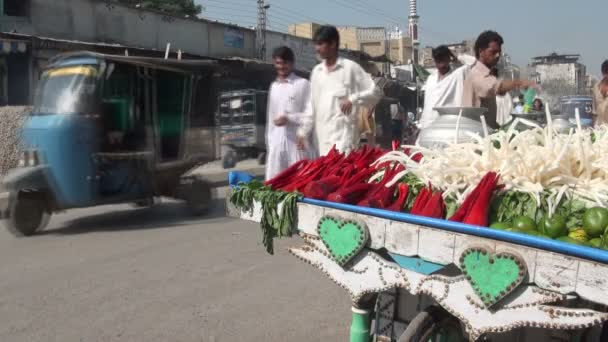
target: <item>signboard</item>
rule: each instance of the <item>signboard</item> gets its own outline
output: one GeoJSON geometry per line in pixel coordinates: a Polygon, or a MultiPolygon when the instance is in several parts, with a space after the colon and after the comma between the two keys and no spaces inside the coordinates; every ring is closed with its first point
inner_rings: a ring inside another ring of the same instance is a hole
{"type": "Polygon", "coordinates": [[[244,32],[237,28],[226,27],[224,31],[224,45],[227,47],[240,48],[244,48],[244,32]]]}

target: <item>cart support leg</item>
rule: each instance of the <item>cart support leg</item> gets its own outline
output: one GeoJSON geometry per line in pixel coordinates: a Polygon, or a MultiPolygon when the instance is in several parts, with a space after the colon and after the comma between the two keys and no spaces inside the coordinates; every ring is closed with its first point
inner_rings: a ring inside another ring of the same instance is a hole
{"type": "Polygon", "coordinates": [[[353,306],[352,309],[352,322],[350,330],[350,342],[371,342],[371,312],[367,310],[360,309],[353,306]]]}

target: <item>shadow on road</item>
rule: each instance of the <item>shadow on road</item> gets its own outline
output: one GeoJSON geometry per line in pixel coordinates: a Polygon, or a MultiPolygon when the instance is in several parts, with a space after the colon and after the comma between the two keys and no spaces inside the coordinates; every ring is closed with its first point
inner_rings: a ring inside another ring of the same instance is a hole
{"type": "Polygon", "coordinates": [[[196,223],[205,224],[213,223],[221,218],[225,218],[225,204],[223,199],[217,199],[213,201],[211,208],[207,214],[202,216],[195,216],[191,214],[183,203],[174,202],[166,203],[161,203],[149,208],[115,209],[111,209],[101,214],[85,215],[73,219],[61,221],[51,225],[49,229],[40,232],[38,235],[74,235],[95,232],[127,231],[172,228],[179,226],[191,225],[196,223]]]}

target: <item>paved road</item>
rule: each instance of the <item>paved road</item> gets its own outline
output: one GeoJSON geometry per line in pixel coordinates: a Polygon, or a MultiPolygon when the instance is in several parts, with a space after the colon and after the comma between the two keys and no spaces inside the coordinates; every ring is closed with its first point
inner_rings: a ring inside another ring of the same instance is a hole
{"type": "Polygon", "coordinates": [[[307,265],[285,252],[285,248],[300,241],[293,239],[279,242],[276,256],[268,256],[259,243],[259,229],[257,225],[223,217],[222,203],[218,201],[215,211],[203,219],[189,219],[179,203],[165,203],[149,209],[133,209],[128,206],[113,206],[71,211],[53,218],[49,227],[41,236],[17,240],[0,228],[0,341],[55,341],[59,342],[80,341],[198,341],[347,341],[350,315],[349,300],[345,292],[307,265]]]}

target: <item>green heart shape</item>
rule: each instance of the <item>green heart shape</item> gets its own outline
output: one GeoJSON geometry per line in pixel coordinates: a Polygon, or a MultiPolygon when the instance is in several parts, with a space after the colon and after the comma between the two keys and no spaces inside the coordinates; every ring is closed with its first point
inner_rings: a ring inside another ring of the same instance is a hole
{"type": "Polygon", "coordinates": [[[493,255],[483,248],[472,248],[464,251],[461,256],[460,261],[462,271],[478,296],[487,308],[491,307],[516,289],[522,282],[527,272],[525,264],[518,256],[512,254],[504,253],[493,255]]]}
{"type": "Polygon", "coordinates": [[[318,233],[322,241],[327,248],[331,256],[340,266],[344,266],[364,248],[369,238],[369,234],[367,228],[360,223],[350,220],[343,220],[329,216],[325,216],[319,221],[318,228],[318,233]]]}

